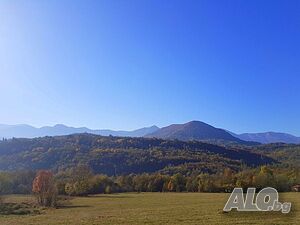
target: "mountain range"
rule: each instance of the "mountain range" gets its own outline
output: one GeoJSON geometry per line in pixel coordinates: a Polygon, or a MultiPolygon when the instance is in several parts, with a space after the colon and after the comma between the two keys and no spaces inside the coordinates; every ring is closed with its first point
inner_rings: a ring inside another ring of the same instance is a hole
{"type": "Polygon", "coordinates": [[[116,131],[107,129],[95,130],[84,127],[76,128],[67,126],[62,124],[58,124],[54,126],[46,126],[39,128],[24,124],[18,125],[6,125],[0,124],[0,138],[29,138],[49,136],[56,136],[73,134],[78,133],[89,133],[98,135],[107,136],[140,137],[154,137],[164,139],[176,139],[184,141],[195,140],[220,142],[231,142],[243,144],[255,143],[261,143],[265,144],[272,143],[279,143],[300,144],[300,138],[289,134],[272,132],[260,133],[251,133],[237,134],[220,128],[216,128],[210,125],[200,121],[192,121],[184,124],[174,124],[160,128],[156,126],[146,127],[131,131],[116,131]]]}
{"type": "Polygon", "coordinates": [[[110,135],[114,136],[133,137],[142,137],[150,133],[157,131],[159,128],[155,126],[147,127],[131,131],[117,131],[106,129],[99,130],[95,130],[84,127],[76,128],[67,126],[62,124],[58,124],[53,126],[46,126],[39,128],[24,124],[16,125],[6,125],[0,124],[0,138],[13,138],[11,137],[19,138],[29,138],[49,136],[56,136],[73,134],[80,133],[88,133],[105,136],[110,136],[110,135]]]}
{"type": "Polygon", "coordinates": [[[278,143],[298,144],[300,143],[300,137],[297,137],[290,134],[275,132],[255,133],[251,133],[235,134],[231,132],[230,132],[234,137],[247,141],[253,141],[258,142],[263,144],[278,143]]]}

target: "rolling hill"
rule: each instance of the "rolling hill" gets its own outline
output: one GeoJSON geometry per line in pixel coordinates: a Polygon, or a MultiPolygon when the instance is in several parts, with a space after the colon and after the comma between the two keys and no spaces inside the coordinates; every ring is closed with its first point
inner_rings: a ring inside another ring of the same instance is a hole
{"type": "Polygon", "coordinates": [[[263,155],[240,149],[219,146],[195,141],[187,142],[176,140],[167,140],[151,138],[107,137],[90,134],[74,134],[76,135],[48,137],[28,139],[20,138],[16,138],[0,141],[0,170],[29,170],[48,169],[59,170],[69,168],[79,164],[88,164],[96,172],[111,175],[150,172],[154,172],[177,166],[187,167],[191,166],[193,171],[214,173],[220,171],[227,167],[237,170],[241,169],[244,165],[255,166],[276,162],[274,160],[263,155]]]}

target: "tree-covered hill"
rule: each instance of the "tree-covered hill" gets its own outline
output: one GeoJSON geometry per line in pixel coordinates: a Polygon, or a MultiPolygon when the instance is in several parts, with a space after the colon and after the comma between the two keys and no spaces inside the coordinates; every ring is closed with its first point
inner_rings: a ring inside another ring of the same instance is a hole
{"type": "Polygon", "coordinates": [[[300,167],[300,145],[292,144],[277,143],[275,144],[269,144],[258,146],[256,146],[253,150],[253,151],[270,157],[281,163],[286,165],[290,165],[300,167]]]}
{"type": "Polygon", "coordinates": [[[117,175],[135,173],[178,170],[178,168],[185,168],[189,171],[194,171],[214,173],[227,168],[238,170],[245,166],[256,166],[275,162],[274,160],[259,153],[255,153],[248,151],[232,147],[225,147],[194,141],[187,142],[176,140],[166,140],[151,138],[107,137],[89,134],[77,134],[73,135],[27,139],[15,139],[4,140],[0,142],[0,170],[41,169],[52,169],[56,171],[72,167],[78,164],[87,164],[96,172],[111,175],[117,175]]]}

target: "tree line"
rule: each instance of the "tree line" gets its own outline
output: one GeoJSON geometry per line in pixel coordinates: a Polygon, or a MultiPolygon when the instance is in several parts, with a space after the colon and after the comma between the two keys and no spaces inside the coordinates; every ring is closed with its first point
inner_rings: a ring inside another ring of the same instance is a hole
{"type": "Polygon", "coordinates": [[[106,194],[122,192],[230,192],[236,187],[241,187],[245,189],[249,187],[255,187],[259,190],[265,187],[273,187],[282,192],[291,191],[293,185],[300,184],[300,169],[295,167],[262,166],[254,169],[246,169],[240,172],[236,172],[229,168],[225,168],[223,172],[214,174],[202,173],[186,175],[179,173],[171,175],[156,173],[149,174],[145,173],[141,174],[132,174],[120,176],[109,176],[101,174],[94,174],[89,166],[84,165],[80,165],[54,174],[50,171],[42,170],[36,173],[31,171],[25,172],[0,172],[0,194],[29,194],[33,193],[37,196],[38,202],[42,205],[50,206],[54,204],[57,195],[84,196],[92,194],[106,194]]]}
{"type": "Polygon", "coordinates": [[[299,168],[285,168],[265,165],[254,169],[246,169],[240,172],[236,172],[229,168],[225,168],[223,172],[214,174],[204,173],[185,175],[178,173],[171,175],[156,173],[149,174],[145,173],[141,174],[133,174],[111,177],[99,174],[94,175],[87,166],[81,166],[56,174],[55,178],[59,194],[76,195],[83,195],[122,192],[231,192],[236,187],[241,187],[245,189],[249,187],[255,187],[259,190],[265,187],[273,187],[282,192],[291,191],[293,185],[300,183],[300,172],[299,168]]]}

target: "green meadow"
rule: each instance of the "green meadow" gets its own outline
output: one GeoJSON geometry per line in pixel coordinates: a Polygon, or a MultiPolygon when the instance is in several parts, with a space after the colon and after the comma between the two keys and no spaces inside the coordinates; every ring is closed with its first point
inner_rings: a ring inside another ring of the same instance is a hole
{"type": "MultiPolygon", "coordinates": [[[[159,224],[163,225],[168,224],[201,224],[205,225],[214,224],[244,224],[273,224],[281,225],[286,224],[300,224],[300,193],[286,193],[280,194],[280,201],[287,201],[292,202],[292,211],[288,214],[283,214],[280,212],[240,212],[233,211],[228,213],[223,213],[222,210],[229,195],[221,193],[123,193],[121,194],[98,195],[87,197],[78,197],[72,198],[64,203],[64,205],[56,209],[38,209],[39,213],[33,213],[26,215],[0,215],[0,225],[17,225],[21,224],[28,225],[62,225],[87,224],[85,225],[102,224],[106,225],[119,224],[137,225],[144,224],[159,224]]],[[[5,197],[5,202],[26,203],[35,200],[30,196],[13,195],[5,197]]]]}

